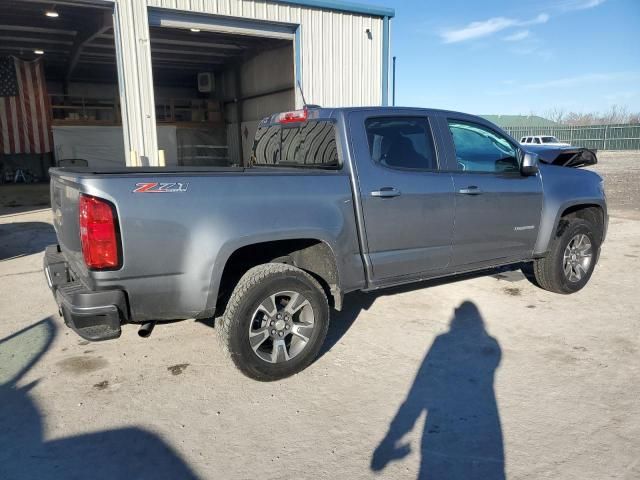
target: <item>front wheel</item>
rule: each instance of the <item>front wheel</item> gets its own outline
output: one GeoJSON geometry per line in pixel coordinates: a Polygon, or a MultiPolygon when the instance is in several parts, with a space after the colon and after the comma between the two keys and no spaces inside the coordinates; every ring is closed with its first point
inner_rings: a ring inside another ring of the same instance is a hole
{"type": "Polygon", "coordinates": [[[541,288],[555,293],[568,294],[574,293],[582,289],[588,282],[594,270],[600,245],[592,224],[582,219],[574,218],[563,219],[557,236],[552,240],[549,251],[545,257],[535,260],[523,268],[523,272],[528,279],[541,288]]]}
{"type": "Polygon", "coordinates": [[[261,381],[271,381],[288,377],[306,368],[318,354],[327,334],[329,319],[329,309],[326,296],[320,284],[309,274],[293,266],[279,263],[269,263],[252,268],[242,277],[232,294],[218,329],[220,338],[237,368],[248,377],[261,381]]]}

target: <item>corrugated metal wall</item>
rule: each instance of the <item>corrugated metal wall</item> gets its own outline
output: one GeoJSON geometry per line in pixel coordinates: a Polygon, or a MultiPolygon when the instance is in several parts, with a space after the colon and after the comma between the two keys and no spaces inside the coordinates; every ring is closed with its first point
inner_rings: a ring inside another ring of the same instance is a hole
{"type": "Polygon", "coordinates": [[[520,140],[523,136],[540,135],[552,135],[564,142],[580,147],[602,150],[640,150],[640,123],[630,125],[604,125],[582,126],[550,126],[532,127],[503,127],[503,129],[513,136],[516,140],[520,140]]]}
{"type": "Polygon", "coordinates": [[[382,18],[268,2],[259,0],[147,0],[148,6],[211,14],[297,24],[301,25],[301,64],[303,89],[307,102],[324,106],[347,106],[378,105],[382,103],[382,83],[383,22],[382,18]],[[371,32],[370,37],[366,32],[367,28],[371,32]]]}

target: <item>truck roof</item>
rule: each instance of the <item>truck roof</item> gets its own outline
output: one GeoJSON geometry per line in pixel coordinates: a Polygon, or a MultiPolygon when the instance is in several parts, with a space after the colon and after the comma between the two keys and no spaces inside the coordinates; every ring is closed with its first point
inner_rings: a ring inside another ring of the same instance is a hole
{"type": "MultiPolygon", "coordinates": [[[[378,111],[382,114],[387,113],[399,113],[406,112],[410,114],[420,113],[430,115],[454,115],[457,117],[467,117],[477,122],[494,125],[493,123],[481,117],[461,112],[440,109],[413,107],[383,106],[338,107],[319,107],[314,105],[310,105],[306,107],[308,114],[306,120],[328,120],[337,118],[338,115],[355,111],[378,111]]],[[[261,123],[264,124],[278,123],[279,116],[287,112],[278,112],[264,118],[261,123]]],[[[295,112],[301,112],[301,110],[295,112]]]]}

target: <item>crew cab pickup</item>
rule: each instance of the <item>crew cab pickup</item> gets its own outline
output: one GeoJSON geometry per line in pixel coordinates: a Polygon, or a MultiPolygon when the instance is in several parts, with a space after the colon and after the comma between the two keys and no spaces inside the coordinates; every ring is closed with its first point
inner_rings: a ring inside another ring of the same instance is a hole
{"type": "Polygon", "coordinates": [[[533,283],[549,291],[568,295],[583,288],[592,274],[606,233],[608,218],[602,179],[592,171],[546,164],[495,125],[479,117],[449,111],[403,108],[312,108],[272,115],[258,124],[250,164],[245,168],[123,168],[112,170],[75,167],[51,169],[51,201],[58,244],[46,249],[44,271],[66,324],[84,338],[92,341],[118,338],[124,323],[142,324],[140,335],[148,335],[156,322],[193,318],[215,318],[215,328],[234,363],[244,374],[259,380],[275,380],[299,372],[315,359],[327,334],[330,307],[341,310],[345,293],[358,290],[366,291],[507,265],[520,266],[533,283]]]}

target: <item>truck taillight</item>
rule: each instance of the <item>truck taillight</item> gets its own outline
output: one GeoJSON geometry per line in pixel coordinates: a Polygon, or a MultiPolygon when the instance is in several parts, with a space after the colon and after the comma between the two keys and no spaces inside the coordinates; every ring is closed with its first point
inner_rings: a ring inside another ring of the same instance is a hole
{"type": "Polygon", "coordinates": [[[283,124],[303,122],[307,121],[308,115],[308,111],[305,107],[305,109],[299,110],[280,113],[278,116],[277,121],[279,124],[283,124]]]}
{"type": "Polygon", "coordinates": [[[83,255],[86,265],[91,269],[114,269],[120,266],[119,244],[117,218],[115,210],[111,203],[99,198],[81,194],[79,202],[79,214],[80,236],[83,255]]]}

